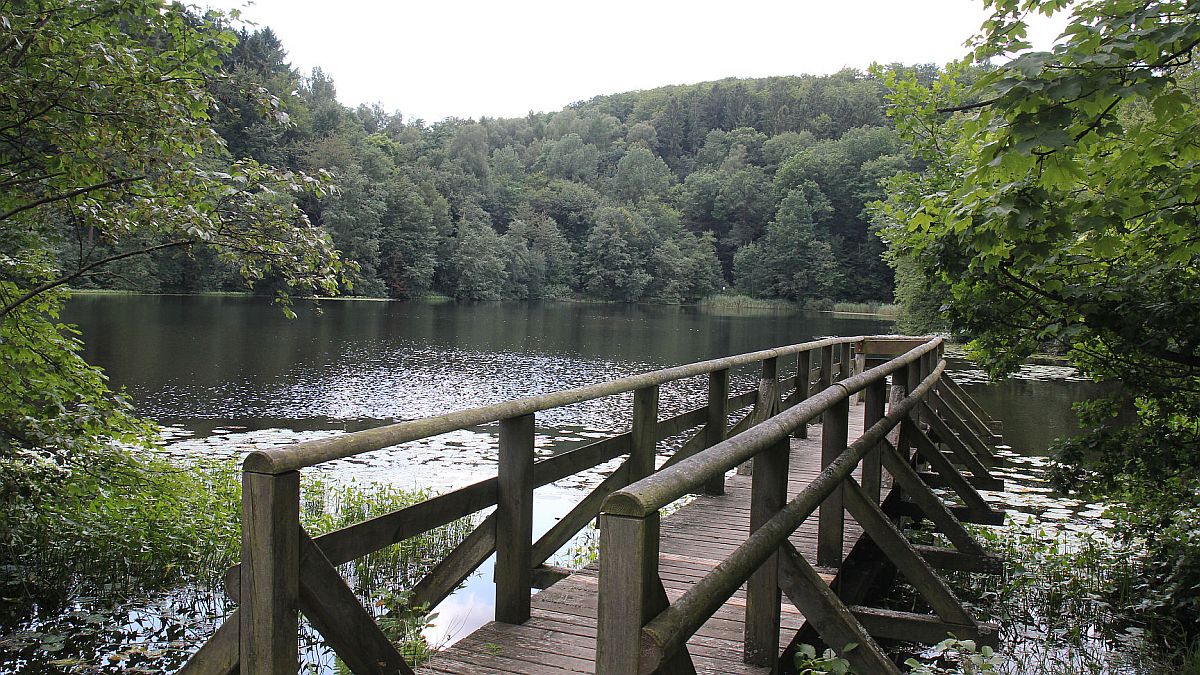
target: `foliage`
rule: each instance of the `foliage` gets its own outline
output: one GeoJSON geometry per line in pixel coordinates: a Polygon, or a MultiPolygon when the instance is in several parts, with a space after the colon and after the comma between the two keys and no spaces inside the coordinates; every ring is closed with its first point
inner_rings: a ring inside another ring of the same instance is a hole
{"type": "MultiPolygon", "coordinates": [[[[1195,555],[1164,539],[1194,530],[1200,463],[1200,186],[1191,177],[1200,163],[1200,77],[1192,61],[1200,44],[1200,9],[1193,2],[1094,0],[1075,4],[1072,19],[1052,52],[1032,52],[1024,41],[1024,17],[1032,12],[1053,13],[1065,4],[1054,0],[997,0],[970,57],[977,66],[986,66],[988,58],[1014,57],[999,67],[955,66],[936,82],[922,83],[914,75],[892,72],[893,118],[928,170],[894,179],[890,201],[880,210],[893,257],[944,298],[949,325],[970,339],[970,349],[994,377],[1011,373],[1024,358],[1045,347],[1062,351],[1096,379],[1121,383],[1123,400],[1105,405],[1089,437],[1061,446],[1068,466],[1061,474],[1072,487],[1103,492],[1128,505],[1124,533],[1145,538],[1158,563],[1148,568],[1149,582],[1171,596],[1154,601],[1186,625],[1199,626],[1200,586],[1195,581],[1195,555]]],[[[919,294],[905,293],[901,300],[912,302],[919,294]]]]}
{"type": "Polygon", "coordinates": [[[905,664],[911,668],[910,673],[917,675],[950,675],[954,674],[971,675],[996,672],[1000,660],[990,646],[977,647],[974,640],[961,640],[951,635],[946,639],[936,644],[927,656],[936,661],[948,660],[954,665],[948,666],[926,664],[913,658],[906,659],[905,664]]]}
{"type": "Polygon", "coordinates": [[[147,588],[158,588],[190,580],[204,582],[215,580],[238,558],[240,547],[239,505],[240,490],[235,467],[227,463],[174,468],[163,458],[116,453],[94,467],[78,467],[52,481],[27,479],[18,485],[27,490],[21,499],[0,500],[0,532],[4,533],[0,546],[0,594],[4,599],[0,612],[5,622],[18,616],[31,599],[52,608],[71,596],[104,594],[115,598],[147,588]]]}
{"type": "Polygon", "coordinates": [[[23,3],[3,10],[0,35],[1,80],[0,189],[0,357],[5,373],[0,396],[0,470],[4,475],[4,500],[29,499],[48,505],[43,493],[64,497],[83,475],[133,467],[133,462],[110,443],[143,443],[152,436],[150,426],[134,418],[125,399],[107,391],[103,375],[79,358],[80,344],[72,328],[56,322],[65,284],[109,274],[115,264],[170,250],[203,250],[225,264],[234,265],[248,283],[269,276],[279,281],[279,299],[286,304],[286,288],[334,291],[341,277],[341,263],[326,235],[299,212],[292,195],[322,195],[327,190],[322,178],[270,168],[251,159],[229,162],[208,117],[214,101],[204,85],[219,78],[220,58],[234,45],[235,36],[178,8],[146,0],[139,2],[23,3]]]}
{"type": "MultiPolygon", "coordinates": [[[[344,293],[405,298],[436,292],[464,300],[533,299],[579,294],[620,301],[688,302],[726,284],[739,249],[762,239],[789,189],[777,189],[776,173],[798,155],[807,153],[805,181],[838,198],[842,210],[815,224],[813,236],[830,245],[837,279],[856,279],[829,292],[853,300],[891,300],[891,277],[859,203],[874,193],[880,178],[897,169],[878,140],[893,138],[882,115],[882,82],[851,69],[829,76],[733,80],[601,97],[554,112],[513,119],[447,120],[430,125],[370,105],[351,109],[338,103],[335,82],[319,68],[304,76],[291,68],[281,39],[267,27],[234,33],[220,33],[219,71],[195,83],[196,94],[209,103],[206,114],[231,157],[320,176],[327,171],[337,189],[317,188],[297,201],[307,218],[329,234],[336,249],[358,266],[328,286],[344,293]],[[632,208],[653,227],[654,257],[610,271],[610,281],[594,286],[586,262],[588,237],[607,227],[598,216],[604,208],[632,208]],[[553,255],[505,235],[517,221],[557,230],[570,244],[570,253],[556,246],[553,255]],[[675,212],[678,226],[658,228],[652,210],[675,212]],[[709,265],[709,236],[720,267],[709,265]],[[490,237],[484,225],[505,239],[490,237]]],[[[232,290],[245,283],[229,261],[201,247],[181,245],[118,260],[73,280],[72,285],[114,287],[157,292],[232,290]]],[[[53,258],[60,267],[73,262],[79,236],[67,223],[49,223],[58,238],[53,258]]],[[[269,293],[287,286],[272,273],[254,289],[269,293]]],[[[230,175],[219,152],[204,160],[230,175]]],[[[117,252],[100,240],[97,255],[117,252]]]]}
{"type": "MultiPolygon", "coordinates": [[[[799,644],[794,655],[795,669],[799,675],[813,675],[824,673],[839,675],[845,675],[853,673],[850,662],[831,649],[826,649],[819,657],[814,646],[807,644],[799,644]]],[[[857,643],[849,643],[840,653],[844,655],[857,647],[857,643]]]]}

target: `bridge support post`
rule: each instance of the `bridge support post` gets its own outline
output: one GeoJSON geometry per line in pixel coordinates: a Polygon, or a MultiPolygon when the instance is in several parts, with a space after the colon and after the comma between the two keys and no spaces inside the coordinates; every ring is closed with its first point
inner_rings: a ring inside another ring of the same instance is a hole
{"type": "MultiPolygon", "coordinates": [[[[864,491],[878,503],[881,497],[882,475],[882,444],[879,444],[864,456],[862,466],[862,484],[864,491]]],[[[864,430],[868,429],[884,417],[887,394],[886,380],[881,379],[872,383],[865,390],[864,430]]]]}
{"type": "MultiPolygon", "coordinates": [[[[809,397],[811,389],[812,353],[811,349],[797,353],[796,382],[796,388],[793,398],[793,405],[801,403],[809,397]]],[[[808,420],[805,420],[793,434],[795,438],[807,439],[808,420]]]]}
{"type": "MultiPolygon", "coordinates": [[[[844,524],[845,518],[843,500],[843,487],[839,484],[820,505],[818,520],[817,560],[819,565],[834,567],[840,566],[843,556],[844,524]]],[[[830,406],[822,415],[822,469],[828,466],[847,449],[848,433],[849,402],[848,398],[830,406]]]]}
{"type": "Polygon", "coordinates": [[[632,675],[639,672],[641,628],[659,611],[658,595],[659,515],[656,511],[645,518],[601,514],[600,535],[598,614],[596,654],[596,672],[618,675],[632,675]]]}
{"type": "MultiPolygon", "coordinates": [[[[729,369],[723,369],[709,374],[707,419],[705,429],[704,448],[711,447],[725,440],[727,435],[728,402],[729,394],[729,369]]],[[[725,488],[724,476],[716,476],[705,484],[704,488],[705,494],[714,496],[724,494],[725,488]]]]}
{"type": "MultiPolygon", "coordinates": [[[[745,626],[744,655],[746,663],[763,666],[772,666],[778,657],[780,621],[779,553],[774,553],[747,580],[745,626]]],[[[787,500],[788,470],[790,451],[790,440],[786,437],[755,457],[755,470],[753,474],[750,510],[750,533],[754,533],[782,509],[787,500]]]]}
{"type": "Polygon", "coordinates": [[[534,415],[529,414],[501,420],[500,425],[496,523],[496,561],[495,566],[496,604],[495,617],[498,622],[520,624],[530,618],[530,600],[532,580],[532,522],[533,494],[532,475],[534,463],[534,415]]]}
{"type": "Polygon", "coordinates": [[[298,621],[300,548],[299,501],[299,472],[293,471],[276,475],[243,471],[242,570],[240,578],[239,647],[241,672],[269,675],[294,675],[298,669],[298,621]]]}

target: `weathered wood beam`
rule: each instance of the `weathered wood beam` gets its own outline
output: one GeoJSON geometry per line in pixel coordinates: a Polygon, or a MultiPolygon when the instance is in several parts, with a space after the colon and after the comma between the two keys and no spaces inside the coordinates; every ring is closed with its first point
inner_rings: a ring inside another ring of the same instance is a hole
{"type": "MultiPolygon", "coordinates": [[[[843,486],[839,483],[821,503],[818,516],[817,561],[819,565],[835,567],[840,565],[843,557],[845,518],[843,502],[843,486]]],[[[826,468],[846,451],[848,442],[848,427],[849,405],[848,399],[842,399],[825,410],[822,416],[821,468],[826,468]]]]}
{"type": "Polygon", "coordinates": [[[345,581],[312,540],[306,533],[301,540],[300,567],[300,608],[313,626],[355,675],[413,675],[413,671],[381,630],[371,614],[365,609],[345,581]]]}
{"type": "MultiPolygon", "coordinates": [[[[711,447],[727,439],[727,425],[730,406],[729,402],[730,372],[727,368],[709,374],[708,391],[707,419],[702,431],[704,448],[711,447]]],[[[725,494],[725,479],[723,475],[714,477],[705,483],[704,490],[706,494],[714,496],[725,494]]]]}
{"type": "MultiPolygon", "coordinates": [[[[763,666],[773,666],[779,654],[780,600],[778,554],[774,554],[762,563],[746,582],[746,603],[744,633],[744,659],[746,663],[763,666]]],[[[785,437],[771,447],[755,456],[750,505],[750,533],[756,531],[780,511],[787,501],[788,474],[790,439],[785,437]]]]}
{"type": "MultiPolygon", "coordinates": [[[[990,505],[941,452],[927,435],[908,419],[902,424],[901,437],[901,444],[910,443],[914,445],[916,450],[954,491],[971,511],[981,513],[991,511],[990,505]]],[[[990,477],[983,477],[985,481],[990,477]]]]}
{"type": "Polygon", "coordinates": [[[990,479],[994,478],[984,463],[968,445],[965,441],[952,431],[947,423],[927,404],[923,402],[920,406],[923,421],[927,423],[938,440],[946,444],[961,465],[974,475],[990,479]]]}
{"type": "MultiPolygon", "coordinates": [[[[963,476],[964,480],[971,486],[978,490],[1003,491],[1005,483],[1003,479],[997,478],[987,479],[974,476],[963,476]]],[[[954,486],[940,474],[935,472],[918,472],[918,474],[925,483],[931,487],[936,488],[954,489],[954,486]]]]}
{"type": "Polygon", "coordinates": [[[531,581],[533,588],[543,590],[568,577],[576,571],[572,569],[553,565],[540,564],[534,567],[531,571],[531,581]]]}
{"type": "Polygon", "coordinates": [[[235,609],[225,620],[213,635],[193,654],[176,675],[236,675],[239,671],[239,637],[241,613],[240,609],[235,609]]]}
{"type": "Polygon", "coordinates": [[[945,582],[916,551],[906,538],[852,478],[846,478],[844,490],[846,508],[909,583],[916,589],[942,620],[957,623],[969,624],[975,622],[945,582]]]}
{"type": "MultiPolygon", "coordinates": [[[[1006,512],[989,508],[981,510],[969,507],[952,506],[948,509],[960,522],[984,525],[1004,525],[1006,512]]],[[[896,505],[893,509],[894,514],[917,519],[922,519],[927,517],[924,511],[918,506],[910,502],[904,502],[896,505]]]]}
{"type": "Polygon", "coordinates": [[[944,504],[919,477],[908,462],[888,443],[883,450],[883,462],[898,484],[904,489],[906,494],[950,540],[952,544],[960,550],[978,555],[984,554],[983,548],[944,504]]]}
{"type": "Polygon", "coordinates": [[[623,464],[590,492],[538,540],[533,546],[531,557],[532,565],[539,565],[547,560],[593,519],[597,516],[605,498],[614,491],[626,486],[629,482],[628,462],[623,464]]]}
{"type": "Polygon", "coordinates": [[[242,511],[242,573],[240,577],[240,664],[246,672],[267,675],[294,675],[298,669],[298,617],[300,540],[299,509],[299,473],[295,471],[274,475],[244,471],[243,478],[242,511]]]}
{"type": "Polygon", "coordinates": [[[496,557],[494,576],[496,586],[495,609],[496,621],[518,625],[529,618],[531,590],[530,571],[533,565],[531,557],[532,537],[534,443],[535,437],[534,414],[502,420],[500,424],[498,463],[498,504],[495,512],[497,532],[503,532],[504,536],[495,538],[496,557]]]}
{"type": "Polygon", "coordinates": [[[999,627],[994,624],[973,622],[963,624],[944,621],[933,615],[922,614],[859,606],[851,606],[849,609],[857,621],[873,636],[880,639],[895,640],[933,644],[946,639],[951,635],[961,639],[970,639],[975,641],[981,646],[999,647],[999,627]]]}
{"type": "Polygon", "coordinates": [[[412,592],[416,604],[425,603],[432,607],[440,603],[471,574],[496,550],[496,514],[493,512],[449,554],[412,588],[412,592]]]}
{"type": "Polygon", "coordinates": [[[1002,574],[1004,569],[1004,559],[988,553],[974,554],[952,549],[921,545],[914,545],[914,549],[934,568],[948,570],[974,572],[990,574],[1002,574]]]}
{"type": "Polygon", "coordinates": [[[812,625],[825,643],[841,653],[848,644],[858,644],[857,648],[844,653],[844,658],[848,660],[857,672],[888,674],[901,672],[874,640],[871,635],[834,593],[816,571],[789,542],[785,542],[777,556],[779,560],[779,585],[792,603],[801,611],[807,623],[812,625]]]}

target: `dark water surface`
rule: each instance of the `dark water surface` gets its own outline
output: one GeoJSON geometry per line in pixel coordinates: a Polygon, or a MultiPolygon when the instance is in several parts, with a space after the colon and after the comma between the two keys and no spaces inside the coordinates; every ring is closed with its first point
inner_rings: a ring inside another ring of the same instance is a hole
{"type": "MultiPolygon", "coordinates": [[[[599,382],[654,369],[836,335],[869,335],[893,332],[891,322],[880,318],[809,313],[706,311],[699,308],[556,303],[468,305],[362,301],[325,301],[319,308],[297,307],[298,318],[288,321],[267,299],[238,297],[122,296],[83,295],[72,299],[62,318],[81,327],[88,361],[104,367],[114,386],[127,388],[140,413],[166,426],[169,451],[182,456],[236,457],[255,449],[599,382]]],[[[450,489],[495,475],[495,426],[462,431],[321,466],[338,479],[382,481],[408,488],[450,489]]],[[[1021,454],[1038,455],[1055,436],[1074,430],[1070,403],[1088,395],[1090,385],[1064,370],[1028,370],[1007,383],[988,386],[967,362],[951,363],[965,385],[994,416],[1005,421],[1007,441],[1021,454]]],[[[537,448],[542,456],[567,449],[601,434],[628,427],[629,397],[596,401],[538,414],[537,448]]],[[[459,638],[492,617],[493,582],[487,566],[442,605],[429,639],[436,644],[459,638]]],[[[540,489],[535,498],[535,536],[547,529],[605,474],[599,470],[540,489]]],[[[663,388],[663,415],[703,399],[703,387],[696,385],[663,388]]],[[[749,386],[755,375],[749,371],[734,377],[749,386]]]]}

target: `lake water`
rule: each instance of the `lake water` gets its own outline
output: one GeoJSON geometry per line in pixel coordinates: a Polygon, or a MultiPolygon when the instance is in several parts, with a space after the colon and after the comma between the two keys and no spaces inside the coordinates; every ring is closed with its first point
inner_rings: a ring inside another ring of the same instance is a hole
{"type": "MultiPolygon", "coordinates": [[[[891,322],[880,318],[797,312],[707,311],[699,308],[566,303],[469,305],[362,301],[325,301],[318,308],[299,306],[297,319],[288,320],[265,299],[239,297],[111,296],[80,295],[70,302],[63,319],[82,328],[88,361],[104,367],[114,386],[126,388],[141,413],[165,426],[169,451],[181,456],[235,457],[256,449],[602,381],[663,367],[837,335],[867,335],[893,332],[891,322]]],[[[338,479],[388,482],[407,488],[451,489],[495,474],[495,429],[485,426],[321,466],[338,479]]],[[[1002,385],[985,385],[967,362],[953,362],[966,386],[994,416],[1005,421],[1008,441],[1019,453],[1037,455],[1052,438],[1073,429],[1070,403],[1086,395],[1089,385],[1063,371],[1033,369],[1002,385]]],[[[629,400],[606,399],[538,415],[539,453],[550,454],[628,425],[629,400]]],[[[491,618],[493,585],[486,567],[446,602],[429,636],[433,642],[451,641],[491,618]]],[[[546,530],[600,478],[596,472],[537,490],[535,536],[546,530]]],[[[664,405],[669,411],[697,401],[702,390],[664,389],[664,405]]],[[[754,373],[734,374],[750,386],[754,373]]]]}

